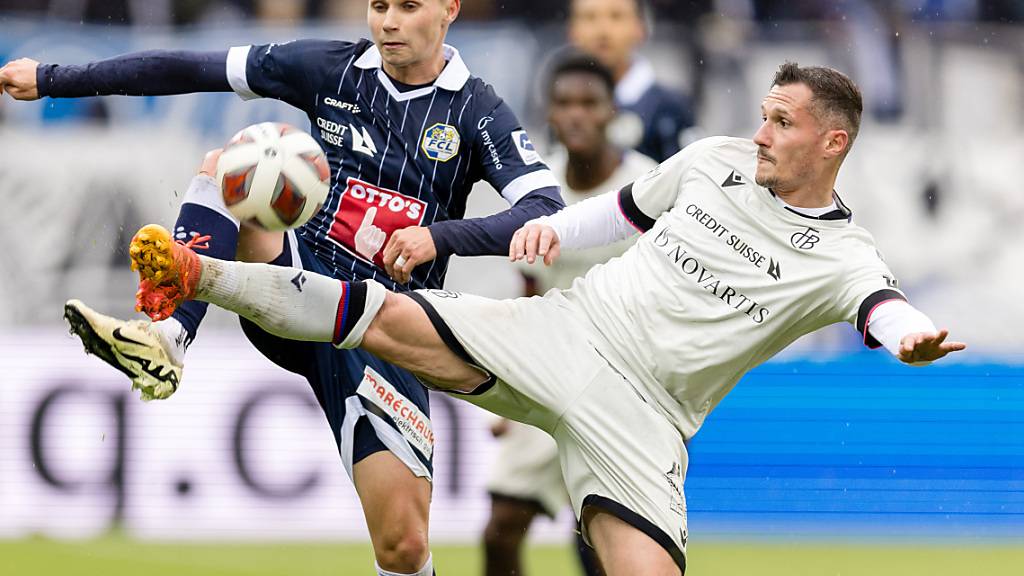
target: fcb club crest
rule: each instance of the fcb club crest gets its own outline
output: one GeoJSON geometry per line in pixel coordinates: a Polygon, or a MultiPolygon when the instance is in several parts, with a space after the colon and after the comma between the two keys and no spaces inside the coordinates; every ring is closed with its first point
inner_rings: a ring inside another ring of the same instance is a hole
{"type": "Polygon", "coordinates": [[[429,159],[442,162],[446,162],[454,157],[458,154],[461,138],[458,132],[454,126],[440,123],[436,123],[428,128],[424,131],[421,147],[424,152],[429,159]]]}

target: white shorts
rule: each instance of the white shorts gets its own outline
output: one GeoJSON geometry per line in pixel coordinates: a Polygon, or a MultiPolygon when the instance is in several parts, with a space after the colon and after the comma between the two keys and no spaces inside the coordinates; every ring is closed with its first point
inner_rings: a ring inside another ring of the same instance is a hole
{"type": "Polygon", "coordinates": [[[553,438],[540,429],[513,421],[508,421],[508,429],[497,440],[497,446],[487,486],[488,492],[493,496],[534,503],[547,515],[553,517],[568,503],[568,496],[560,467],[558,449],[553,438]]]}
{"type": "Polygon", "coordinates": [[[424,308],[442,338],[456,354],[490,372],[494,378],[472,394],[456,395],[496,414],[541,428],[556,439],[564,479],[577,519],[585,507],[594,506],[612,514],[648,534],[671,554],[685,574],[686,516],[683,486],[688,460],[681,433],[636,389],[599,354],[587,339],[587,320],[556,289],[541,297],[498,300],[440,290],[421,290],[409,294],[424,308]]]}

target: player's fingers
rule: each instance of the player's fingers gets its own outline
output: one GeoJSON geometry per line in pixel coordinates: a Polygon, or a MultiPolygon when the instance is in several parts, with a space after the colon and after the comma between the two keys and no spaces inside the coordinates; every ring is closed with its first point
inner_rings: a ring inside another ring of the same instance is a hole
{"type": "Polygon", "coordinates": [[[535,263],[538,248],[540,232],[539,226],[530,226],[526,233],[525,250],[525,256],[528,263],[531,264],[535,263]]]}
{"type": "Polygon", "coordinates": [[[523,233],[523,229],[521,228],[514,233],[509,246],[509,255],[510,261],[515,262],[517,259],[517,254],[519,250],[520,245],[523,233]]]}
{"type": "Polygon", "coordinates": [[[538,256],[546,256],[550,247],[553,237],[551,229],[547,227],[541,227],[541,231],[539,236],[538,251],[538,256]]]}
{"type": "Polygon", "coordinates": [[[420,259],[414,256],[409,256],[405,261],[400,264],[400,268],[403,278],[402,282],[407,283],[411,279],[411,275],[416,266],[419,264],[420,259]]]}
{"type": "Polygon", "coordinates": [[[549,266],[553,264],[560,254],[560,245],[556,240],[550,247],[544,259],[544,263],[549,266]]]}
{"type": "Polygon", "coordinates": [[[382,257],[385,270],[389,277],[394,278],[396,273],[395,266],[395,261],[401,253],[401,247],[402,242],[400,236],[400,231],[396,231],[391,237],[384,247],[382,257]]]}
{"type": "Polygon", "coordinates": [[[948,336],[949,332],[948,329],[941,329],[933,339],[932,343],[935,345],[941,345],[945,340],[948,336]]]}

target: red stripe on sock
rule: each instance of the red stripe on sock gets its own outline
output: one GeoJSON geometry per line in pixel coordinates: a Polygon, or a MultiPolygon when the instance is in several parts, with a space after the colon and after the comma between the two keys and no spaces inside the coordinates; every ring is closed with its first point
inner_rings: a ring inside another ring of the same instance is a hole
{"type": "Polygon", "coordinates": [[[339,301],[336,313],[336,319],[333,336],[332,343],[338,345],[343,340],[340,333],[343,328],[343,321],[348,293],[347,287],[345,282],[341,282],[342,292],[339,301]]]}

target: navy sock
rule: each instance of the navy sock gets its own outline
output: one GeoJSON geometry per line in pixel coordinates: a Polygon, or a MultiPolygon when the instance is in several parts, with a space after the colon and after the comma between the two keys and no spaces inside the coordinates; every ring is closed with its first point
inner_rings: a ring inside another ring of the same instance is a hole
{"type": "MultiPolygon", "coordinates": [[[[202,255],[223,260],[235,260],[239,234],[238,223],[226,211],[220,198],[219,187],[208,177],[199,176],[194,179],[183,201],[173,231],[174,239],[186,242],[197,236],[209,235],[208,249],[198,251],[202,255]],[[211,187],[217,191],[214,195],[211,187]]],[[[207,311],[208,303],[191,300],[182,303],[172,315],[182,325],[187,333],[186,347],[192,342],[207,311]]]]}

